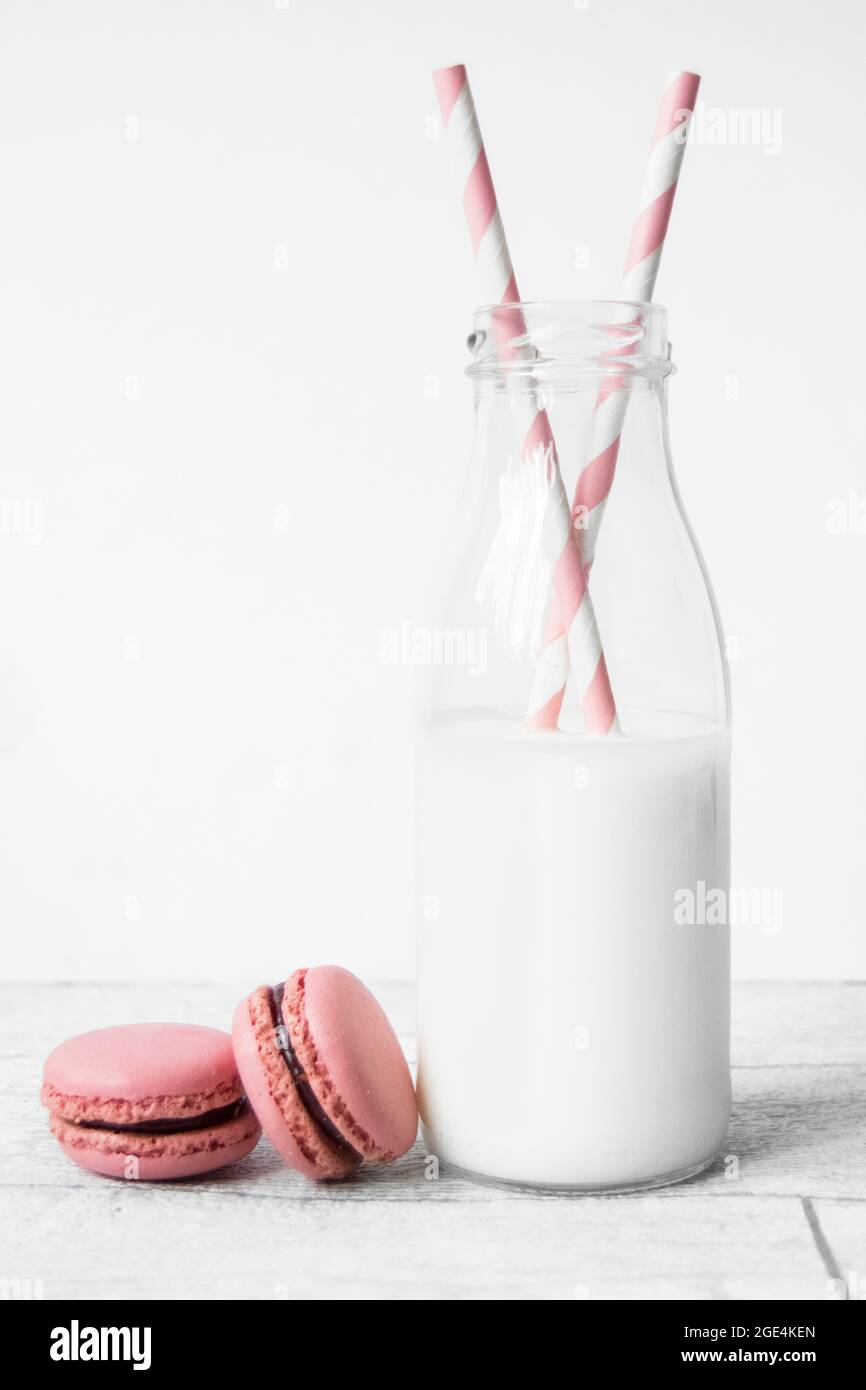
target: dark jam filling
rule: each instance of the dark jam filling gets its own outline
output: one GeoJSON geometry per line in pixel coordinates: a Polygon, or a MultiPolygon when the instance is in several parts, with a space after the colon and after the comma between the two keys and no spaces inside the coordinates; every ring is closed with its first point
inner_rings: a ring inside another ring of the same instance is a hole
{"type": "Polygon", "coordinates": [[[270,988],[269,997],[277,1047],[291,1074],[299,1097],[311,1120],[323,1130],[340,1151],[361,1161],[362,1156],[343,1136],[322,1107],[313,1090],[292,1045],[288,1030],[283,1022],[282,1005],[285,987],[283,983],[270,988]]]}
{"type": "Polygon", "coordinates": [[[188,1133],[216,1127],[239,1118],[247,1112],[250,1107],[244,1098],[223,1106],[193,1117],[168,1118],[122,1125],[109,1122],[93,1121],[79,1121],[79,1127],[84,1128],[147,1135],[168,1135],[179,1132],[188,1133]]]}

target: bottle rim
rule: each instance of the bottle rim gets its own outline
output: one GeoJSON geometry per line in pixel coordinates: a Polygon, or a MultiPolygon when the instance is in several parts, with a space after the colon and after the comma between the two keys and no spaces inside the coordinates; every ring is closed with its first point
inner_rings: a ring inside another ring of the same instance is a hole
{"type": "Polygon", "coordinates": [[[500,378],[552,381],[566,377],[664,377],[673,370],[667,333],[667,311],[663,305],[653,302],[606,300],[570,300],[562,301],[513,301],[479,306],[473,314],[473,328],[466,343],[474,359],[466,369],[467,376],[477,380],[500,378]]]}

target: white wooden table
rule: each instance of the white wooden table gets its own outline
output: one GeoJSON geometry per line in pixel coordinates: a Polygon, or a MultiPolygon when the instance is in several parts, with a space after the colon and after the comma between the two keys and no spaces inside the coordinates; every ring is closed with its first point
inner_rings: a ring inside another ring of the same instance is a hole
{"type": "MultiPolygon", "coordinates": [[[[723,1158],[709,1172],[686,1184],[652,1193],[611,1197],[538,1196],[470,1184],[447,1175],[427,1180],[422,1145],[392,1168],[368,1170],[344,1185],[314,1185],[291,1173],[264,1140],[245,1163],[206,1179],[169,1185],[123,1184],[88,1175],[65,1160],[50,1135],[38,1097],[42,1061],[49,1048],[70,1034],[111,1023],[165,1018],[227,1026],[243,985],[3,985],[0,990],[3,1043],[0,1083],[4,1109],[0,1140],[0,1279],[40,1280],[45,1298],[452,1299],[769,1299],[866,1297],[866,984],[737,984],[733,1012],[734,1114],[723,1158]]],[[[390,984],[376,988],[412,1059],[413,987],[390,984]]]]}

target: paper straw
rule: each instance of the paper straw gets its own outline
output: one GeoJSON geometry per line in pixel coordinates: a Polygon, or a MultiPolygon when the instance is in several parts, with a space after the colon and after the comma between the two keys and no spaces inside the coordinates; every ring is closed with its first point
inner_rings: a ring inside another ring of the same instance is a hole
{"type": "MultiPolygon", "coordinates": [[[[652,298],[701,77],[689,72],[676,72],[667,78],[646,170],[639,211],[633,225],[625,263],[620,298],[624,301],[650,302],[652,298]]],[[[599,528],[614,476],[629,393],[622,389],[625,375],[615,373],[599,388],[594,408],[589,459],[578,477],[572,508],[573,516],[579,520],[578,536],[586,575],[593,564],[599,528]]],[[[552,648],[561,639],[561,632],[552,629],[549,635],[552,648]]]]}
{"type": "MultiPolygon", "coordinates": [[[[645,175],[639,212],[633,225],[619,294],[622,301],[648,302],[652,299],[701,77],[688,71],[671,74],[666,83],[645,175]]],[[[615,471],[623,422],[630,395],[619,388],[621,381],[614,377],[601,388],[596,399],[589,460],[579,476],[574,497],[574,511],[581,509],[583,524],[580,535],[585,567],[592,565],[599,527],[615,471]]]]}
{"type": "MultiPolygon", "coordinates": [[[[527,719],[532,728],[556,729],[569,669],[580,691],[587,730],[606,734],[616,722],[615,706],[580,553],[573,530],[571,512],[563,484],[550,423],[535,393],[530,390],[521,396],[524,460],[549,469],[553,523],[545,528],[546,548],[551,563],[553,583],[527,719]]],[[[435,71],[434,81],[444,126],[458,161],[463,184],[463,205],[486,301],[496,304],[518,303],[520,297],[465,67],[461,65],[435,71]]],[[[509,338],[526,331],[522,313],[515,309],[513,323],[500,325],[509,338]]]]}

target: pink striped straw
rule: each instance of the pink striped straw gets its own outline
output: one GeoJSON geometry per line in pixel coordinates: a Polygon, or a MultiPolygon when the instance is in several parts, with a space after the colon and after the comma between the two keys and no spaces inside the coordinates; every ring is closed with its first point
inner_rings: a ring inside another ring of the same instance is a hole
{"type": "MultiPolygon", "coordinates": [[[[526,409],[523,459],[546,468],[553,502],[553,525],[544,529],[552,566],[553,582],[527,721],[532,728],[556,729],[569,669],[579,685],[587,730],[597,733],[608,733],[616,719],[615,705],[559,464],[549,420],[534,391],[520,398],[526,409]]],[[[496,304],[519,303],[519,293],[465,67],[460,65],[435,71],[434,82],[444,125],[459,161],[464,184],[463,205],[486,301],[496,304]]],[[[511,323],[493,326],[507,338],[526,332],[522,313],[516,309],[511,323]]]]}
{"type": "MultiPolygon", "coordinates": [[[[701,77],[688,71],[670,74],[665,87],[645,174],[639,213],[634,222],[626,258],[620,295],[622,301],[648,302],[652,299],[701,77]]],[[[581,539],[585,566],[592,565],[599,526],[615,471],[628,395],[620,390],[621,378],[613,377],[599,390],[595,408],[590,459],[579,476],[574,498],[574,511],[581,509],[583,522],[581,539]]]]}
{"type": "MultiPolygon", "coordinates": [[[[701,77],[689,72],[677,72],[667,78],[645,174],[639,212],[633,225],[625,263],[620,298],[627,302],[651,302],[701,77]]],[[[624,374],[614,372],[597,392],[588,461],[578,477],[572,511],[578,531],[584,568],[588,576],[593,561],[599,528],[614,476],[629,393],[623,390],[624,374]]],[[[553,646],[561,635],[553,629],[550,635],[553,646]]]]}

